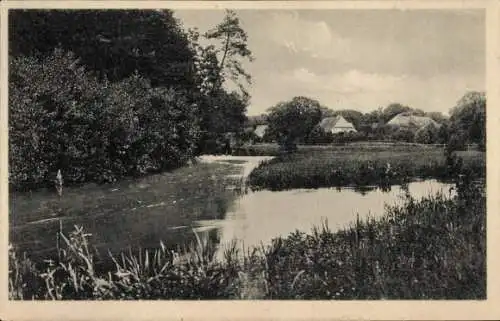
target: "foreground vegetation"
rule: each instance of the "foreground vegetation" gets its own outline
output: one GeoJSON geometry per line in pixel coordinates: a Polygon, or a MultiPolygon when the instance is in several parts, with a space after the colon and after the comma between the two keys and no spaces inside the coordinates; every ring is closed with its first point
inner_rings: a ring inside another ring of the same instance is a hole
{"type": "Polygon", "coordinates": [[[460,170],[455,166],[460,166],[478,177],[484,177],[486,170],[485,153],[472,151],[451,153],[447,156],[442,148],[437,148],[407,145],[381,146],[367,147],[352,146],[326,147],[317,147],[313,150],[304,149],[292,154],[285,154],[260,164],[250,175],[248,179],[249,185],[254,190],[262,189],[279,190],[298,188],[309,188],[351,186],[387,186],[404,183],[420,178],[434,178],[446,180],[451,178],[460,170]],[[458,165],[454,159],[458,154],[463,161],[458,165]]]}
{"type": "Polygon", "coordinates": [[[465,175],[456,182],[455,196],[436,195],[417,200],[408,195],[403,205],[388,207],[385,215],[379,219],[358,220],[349,228],[336,232],[330,231],[326,225],[307,234],[298,231],[286,237],[274,239],[269,246],[241,252],[234,243],[226,248],[223,259],[217,260],[215,254],[217,245],[207,239],[199,238],[182,252],[172,252],[162,245],[158,250],[145,250],[137,255],[130,253],[112,257],[113,266],[103,270],[97,266],[89,237],[79,228],[67,236],[61,235],[63,242],[58,258],[49,262],[31,261],[28,256],[20,257],[11,248],[9,263],[9,293],[11,299],[445,299],[484,299],[486,294],[486,211],[484,184],[473,184],[471,176],[465,175]]]}

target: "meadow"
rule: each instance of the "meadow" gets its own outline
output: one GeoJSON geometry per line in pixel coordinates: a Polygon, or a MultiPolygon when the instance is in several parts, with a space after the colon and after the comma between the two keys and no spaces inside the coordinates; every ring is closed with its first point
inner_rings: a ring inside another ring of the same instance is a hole
{"type": "Polygon", "coordinates": [[[113,256],[114,267],[106,270],[97,269],[92,248],[93,239],[81,229],[74,230],[69,236],[61,235],[63,241],[59,258],[50,262],[34,262],[12,248],[9,253],[9,295],[11,299],[98,299],[353,299],[484,299],[486,295],[486,211],[484,183],[473,183],[473,178],[465,174],[455,182],[456,196],[436,195],[417,200],[408,194],[403,204],[387,208],[385,216],[378,219],[357,220],[347,229],[331,232],[326,222],[309,233],[297,232],[274,240],[266,247],[241,250],[233,244],[227,244],[223,260],[217,260],[214,255],[217,245],[207,239],[198,238],[181,252],[172,252],[162,245],[159,249],[113,256]]]}
{"type": "Polygon", "coordinates": [[[387,187],[391,185],[405,183],[417,179],[434,178],[444,180],[448,180],[459,171],[453,166],[463,166],[465,170],[472,171],[477,177],[484,177],[486,170],[485,153],[477,151],[460,151],[446,156],[443,148],[432,146],[409,144],[381,145],[373,144],[361,145],[355,144],[343,146],[323,146],[299,147],[297,152],[290,154],[281,154],[273,159],[262,163],[248,176],[248,185],[254,190],[264,189],[277,190],[282,190],[298,188],[310,188],[351,186],[355,187],[366,186],[374,186],[387,187]],[[458,165],[453,159],[457,157],[461,160],[458,165]]]}
{"type": "MultiPolygon", "coordinates": [[[[342,152],[377,151],[385,151],[389,150],[404,151],[427,150],[442,150],[444,146],[440,145],[409,143],[398,141],[367,141],[363,142],[353,142],[342,144],[320,144],[314,145],[298,144],[296,154],[310,154],[316,152],[324,152],[328,151],[335,152],[342,152]]],[[[275,143],[259,143],[255,144],[244,144],[241,146],[233,149],[232,154],[239,156],[278,156],[282,155],[279,145],[275,143]]]]}

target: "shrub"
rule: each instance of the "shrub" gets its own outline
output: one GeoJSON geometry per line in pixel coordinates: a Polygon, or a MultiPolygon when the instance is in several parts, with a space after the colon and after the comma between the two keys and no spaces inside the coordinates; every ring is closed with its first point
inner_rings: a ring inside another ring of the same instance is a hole
{"type": "Polygon", "coordinates": [[[9,96],[9,137],[10,183],[17,187],[33,187],[50,182],[59,168],[64,171],[66,181],[77,181],[81,180],[80,164],[69,165],[72,159],[81,159],[86,152],[87,142],[101,133],[93,131],[94,119],[99,119],[105,99],[101,84],[84,70],[73,55],[57,51],[42,62],[29,57],[12,58],[10,65],[9,96]],[[67,172],[71,168],[72,174],[67,172]]]}
{"type": "Polygon", "coordinates": [[[185,94],[166,88],[152,88],[149,81],[136,74],[117,83],[111,83],[105,80],[100,81],[78,64],[78,60],[72,54],[56,50],[53,54],[41,61],[28,57],[11,58],[10,67],[9,97],[10,115],[9,121],[10,149],[10,185],[18,190],[51,185],[57,171],[61,170],[65,183],[70,184],[92,181],[101,182],[111,182],[123,176],[136,175],[179,167],[192,157],[198,137],[197,112],[185,94]]]}

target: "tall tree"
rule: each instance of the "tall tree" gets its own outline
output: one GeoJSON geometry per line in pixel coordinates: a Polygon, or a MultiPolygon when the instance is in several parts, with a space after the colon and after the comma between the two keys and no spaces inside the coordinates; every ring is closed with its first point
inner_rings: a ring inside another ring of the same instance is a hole
{"type": "Polygon", "coordinates": [[[227,11],[223,21],[215,27],[201,35],[197,29],[189,30],[189,38],[193,49],[196,53],[195,64],[197,72],[197,84],[203,96],[201,104],[202,132],[202,139],[200,143],[200,149],[205,152],[212,152],[211,149],[216,148],[217,141],[224,141],[225,133],[229,132],[239,134],[243,131],[243,124],[246,120],[245,113],[250,98],[241,77],[247,84],[251,84],[251,77],[244,69],[242,63],[243,58],[253,62],[252,54],[247,45],[247,35],[240,25],[240,20],[233,11],[227,11]],[[223,87],[227,79],[231,80],[240,88],[239,92],[229,92],[223,87]],[[208,41],[209,45],[200,44],[201,37],[208,41]]]}
{"type": "Polygon", "coordinates": [[[87,68],[112,81],[118,81],[129,77],[136,71],[151,81],[152,86],[173,87],[190,91],[195,85],[194,79],[195,71],[193,64],[194,52],[190,47],[188,37],[170,10],[33,10],[9,10],[10,55],[14,56],[25,55],[48,56],[57,47],[74,53],[87,68]]]}
{"type": "Polygon", "coordinates": [[[294,97],[291,101],[285,102],[281,102],[270,108],[268,117],[269,125],[268,131],[271,136],[277,140],[280,145],[285,151],[290,152],[296,149],[297,142],[306,138],[321,120],[321,111],[319,102],[309,98],[300,96],[294,97]]]}
{"type": "Polygon", "coordinates": [[[215,40],[219,42],[219,46],[215,49],[219,59],[219,64],[217,70],[219,74],[218,81],[215,86],[222,86],[227,77],[235,83],[244,95],[249,94],[241,80],[242,77],[247,84],[251,84],[251,76],[245,70],[240,59],[248,59],[250,62],[254,60],[252,53],[248,48],[247,42],[248,38],[246,33],[240,25],[240,21],[235,12],[231,10],[227,10],[223,21],[214,28],[204,34],[205,38],[209,40],[215,40]]]}

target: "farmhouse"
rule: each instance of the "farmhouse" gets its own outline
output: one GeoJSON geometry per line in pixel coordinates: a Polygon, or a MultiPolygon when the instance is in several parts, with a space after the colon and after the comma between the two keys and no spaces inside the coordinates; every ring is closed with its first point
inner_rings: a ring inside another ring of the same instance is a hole
{"type": "Polygon", "coordinates": [[[319,127],[321,127],[325,132],[329,132],[334,134],[339,133],[353,132],[357,132],[355,128],[352,123],[348,122],[343,116],[339,115],[338,116],[325,118],[320,122],[319,127]]]}
{"type": "Polygon", "coordinates": [[[429,117],[412,115],[413,114],[405,112],[397,115],[392,118],[387,124],[389,126],[393,126],[419,129],[427,126],[432,125],[439,129],[440,125],[438,123],[429,117]]]}

